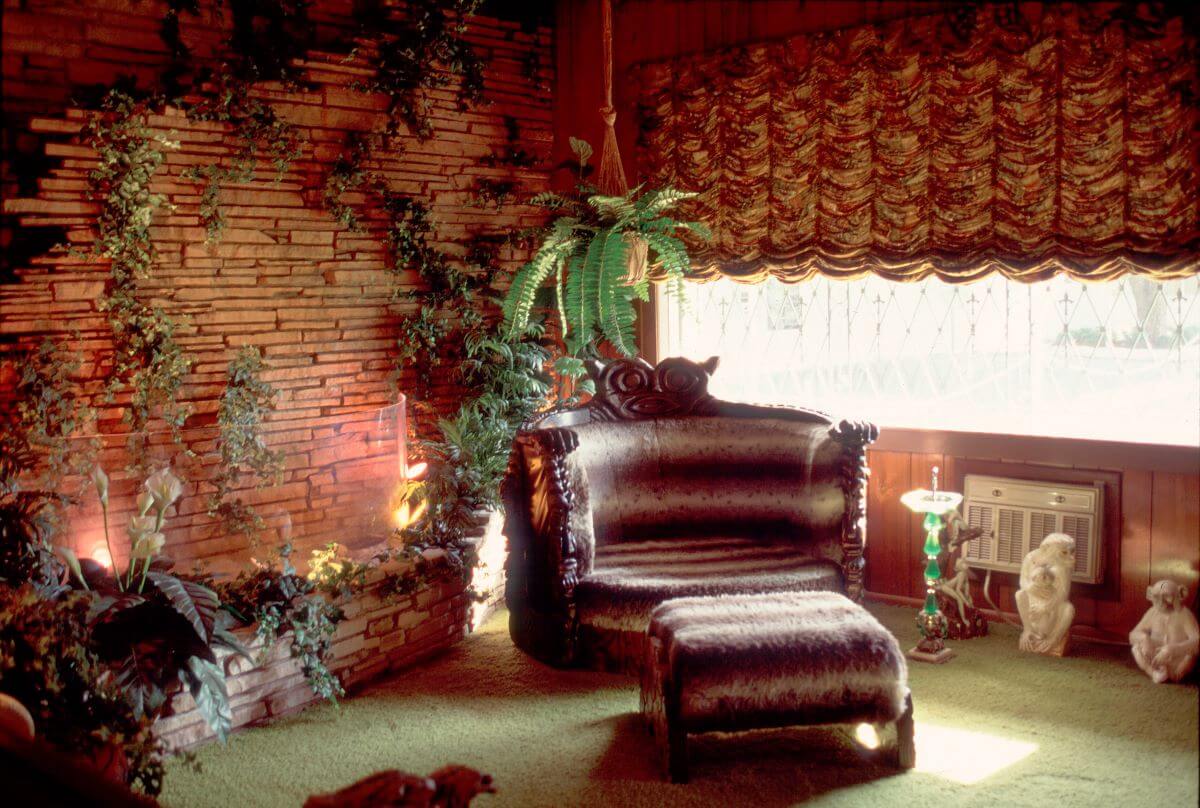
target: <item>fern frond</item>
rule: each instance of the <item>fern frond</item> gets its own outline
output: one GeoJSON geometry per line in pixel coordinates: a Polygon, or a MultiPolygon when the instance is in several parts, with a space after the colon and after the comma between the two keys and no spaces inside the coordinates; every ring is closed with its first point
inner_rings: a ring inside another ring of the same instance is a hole
{"type": "MultiPolygon", "coordinates": [[[[606,274],[606,267],[611,263],[614,267],[618,259],[623,263],[625,251],[624,233],[614,227],[601,230],[590,242],[582,265],[581,309],[579,323],[579,338],[586,340],[591,338],[593,332],[603,317],[603,293],[606,275],[611,279],[612,275],[612,266],[606,274]]],[[[619,283],[620,272],[615,282],[619,283]]]]}
{"type": "Polygon", "coordinates": [[[542,207],[553,211],[557,211],[575,207],[575,201],[554,192],[548,191],[544,191],[536,194],[529,199],[529,204],[533,206],[542,207]]]}
{"type": "Polygon", "coordinates": [[[614,196],[594,195],[588,198],[588,204],[593,207],[602,218],[614,220],[618,223],[625,223],[635,216],[637,208],[632,196],[638,191],[635,189],[622,196],[614,196]]]}
{"type": "Polygon", "coordinates": [[[582,298],[584,257],[578,251],[567,259],[567,273],[564,298],[564,320],[563,331],[566,336],[568,322],[574,326],[573,338],[568,340],[568,345],[585,343],[590,336],[581,331],[579,325],[582,321],[582,298]]]}
{"type": "Polygon", "coordinates": [[[576,243],[574,238],[560,239],[550,238],[530,261],[515,274],[508,295],[505,299],[502,308],[505,324],[505,333],[510,339],[521,334],[528,324],[529,314],[533,306],[537,291],[549,276],[574,248],[576,243]]]}
{"type": "Polygon", "coordinates": [[[566,312],[564,298],[564,260],[557,263],[556,271],[555,286],[556,302],[562,328],[562,336],[565,340],[569,335],[569,321],[566,316],[566,312]]]}
{"type": "Polygon", "coordinates": [[[602,332],[612,345],[624,356],[634,356],[637,352],[635,327],[636,312],[632,302],[632,295],[629,287],[621,285],[614,287],[605,287],[602,298],[604,302],[604,317],[601,322],[602,332]]]}
{"type": "Polygon", "coordinates": [[[613,227],[606,233],[597,270],[597,321],[603,333],[615,345],[623,341],[620,327],[622,320],[620,309],[623,304],[630,308],[628,298],[629,293],[624,281],[627,273],[629,245],[623,232],[613,227]]]}
{"type": "Polygon", "coordinates": [[[687,221],[685,222],[677,222],[677,227],[683,229],[688,230],[706,241],[712,240],[712,233],[711,229],[707,224],[697,221],[687,221]]]}
{"type": "Polygon", "coordinates": [[[658,263],[669,277],[680,277],[686,274],[690,266],[690,260],[684,243],[675,237],[659,233],[646,233],[642,235],[649,245],[658,263]]]}
{"type": "Polygon", "coordinates": [[[688,192],[668,187],[648,192],[638,203],[639,212],[646,217],[656,216],[661,213],[674,207],[686,200],[698,195],[694,192],[688,192]]]}

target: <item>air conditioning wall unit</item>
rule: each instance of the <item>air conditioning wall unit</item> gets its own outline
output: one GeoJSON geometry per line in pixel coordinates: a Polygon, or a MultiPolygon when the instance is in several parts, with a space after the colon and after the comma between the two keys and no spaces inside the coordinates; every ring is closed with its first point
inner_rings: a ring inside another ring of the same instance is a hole
{"type": "Polygon", "coordinates": [[[1072,581],[1093,584],[1102,582],[1103,492],[1103,484],[1082,485],[967,474],[964,479],[964,517],[969,525],[984,530],[984,535],[965,545],[965,556],[973,567],[1018,573],[1024,556],[1039,545],[1044,537],[1051,533],[1064,533],[1073,537],[1076,544],[1076,561],[1072,581]]]}

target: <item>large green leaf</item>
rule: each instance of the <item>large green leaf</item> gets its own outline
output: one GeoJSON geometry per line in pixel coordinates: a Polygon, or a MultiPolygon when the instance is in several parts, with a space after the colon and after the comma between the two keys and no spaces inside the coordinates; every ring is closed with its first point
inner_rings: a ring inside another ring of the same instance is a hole
{"type": "Polygon", "coordinates": [[[190,623],[202,641],[206,643],[210,640],[216,613],[220,605],[219,598],[211,589],[195,582],[182,580],[172,575],[158,572],[149,572],[146,578],[167,597],[174,609],[190,623]]]}
{"type": "Polygon", "coordinates": [[[198,710],[221,741],[225,741],[232,727],[232,714],[225,677],[219,666],[208,660],[194,656],[188,659],[186,667],[180,670],[180,679],[188,688],[195,701],[198,710]]]}

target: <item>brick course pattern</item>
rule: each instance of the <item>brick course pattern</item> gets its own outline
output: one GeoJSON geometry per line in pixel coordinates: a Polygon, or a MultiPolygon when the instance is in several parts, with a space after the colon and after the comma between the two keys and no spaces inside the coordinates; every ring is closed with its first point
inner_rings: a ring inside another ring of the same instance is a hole
{"type": "MultiPolygon", "coordinates": [[[[358,505],[339,497],[339,488],[375,478],[388,452],[355,443],[356,424],[393,399],[392,375],[399,318],[417,307],[395,293],[380,238],[381,216],[364,213],[368,233],[351,232],[334,221],[322,204],[326,175],[352,133],[382,128],[387,99],[353,90],[351,83],[371,73],[363,57],[347,61],[344,53],[313,50],[297,65],[313,88],[295,93],[266,83],[255,90],[305,138],[302,155],[277,183],[274,168],[263,161],[251,183],[226,185],[220,197],[227,224],[221,242],[206,246],[199,216],[201,185],[180,176],[190,166],[227,163],[237,144],[225,124],[191,122],[177,109],[151,118],[152,127],[180,145],[168,154],[152,185],[171,203],[157,216],[152,233],[160,256],[152,277],[140,283],[143,296],[181,322],[178,341],[195,362],[179,396],[194,409],[187,434],[203,459],[187,466],[189,490],[168,535],[168,551],[177,561],[247,556],[245,538],[224,535],[200,507],[214,468],[215,414],[227,364],[241,345],[258,345],[271,368],[262,376],[279,390],[270,429],[288,455],[283,485],[244,495],[286,516],[291,535],[272,522],[263,544],[292,538],[299,524],[315,524],[313,544],[332,535],[351,545],[359,539],[324,521],[358,505]],[[329,464],[338,461],[338,479],[330,479],[329,464]]],[[[156,86],[168,55],[157,31],[166,5],[160,2],[5,0],[3,53],[4,105],[10,128],[3,172],[4,210],[0,242],[17,244],[36,233],[60,233],[69,244],[85,248],[91,242],[97,203],[85,199],[86,179],[97,158],[76,136],[87,115],[66,102],[81,86],[135,73],[141,86],[156,86]],[[27,180],[34,160],[35,189],[27,180]]],[[[391,185],[430,203],[440,250],[461,257],[473,236],[504,233],[542,223],[536,208],[474,204],[478,179],[514,181],[530,193],[548,188],[548,169],[510,166],[494,159],[516,146],[534,155],[548,155],[552,136],[550,31],[477,16],[467,38],[486,60],[484,102],[463,111],[452,88],[431,92],[433,137],[423,142],[408,135],[364,165],[391,185]],[[509,144],[506,133],[515,125],[520,143],[509,144]]],[[[0,360],[27,350],[47,335],[63,339],[85,357],[78,388],[100,408],[103,434],[122,432],[119,409],[127,395],[106,406],[98,397],[111,358],[110,334],[96,303],[107,273],[106,263],[45,250],[14,268],[15,283],[0,284],[0,360]]],[[[207,8],[198,19],[183,17],[185,39],[199,60],[213,57],[226,33],[207,8]]],[[[310,13],[324,41],[352,29],[349,0],[320,0],[310,13]]],[[[461,393],[443,371],[435,376],[429,403],[434,414],[451,412],[461,393]]],[[[118,441],[106,441],[104,465],[111,473],[125,465],[118,441]]],[[[0,405],[12,394],[14,368],[0,371],[0,405]]],[[[526,256],[506,249],[498,258],[513,270],[526,256]]],[[[399,388],[415,389],[414,368],[401,368],[399,388]]],[[[415,270],[400,276],[399,288],[420,288],[415,270]]],[[[113,493],[136,488],[137,480],[116,479],[113,493]]],[[[82,553],[91,549],[79,535],[71,538],[82,553]]],[[[347,193],[343,202],[362,201],[362,194],[347,193]]]]}

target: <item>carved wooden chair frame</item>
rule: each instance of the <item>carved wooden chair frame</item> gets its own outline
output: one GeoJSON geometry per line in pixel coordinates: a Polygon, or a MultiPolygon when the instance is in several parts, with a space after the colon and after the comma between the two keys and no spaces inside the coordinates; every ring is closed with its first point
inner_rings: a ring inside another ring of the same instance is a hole
{"type": "Polygon", "coordinates": [[[502,492],[506,511],[506,532],[510,547],[508,585],[520,590],[528,584],[512,549],[535,547],[526,494],[526,474],[535,474],[548,496],[546,524],[540,525],[555,569],[551,602],[540,604],[566,642],[547,655],[567,664],[574,659],[577,630],[575,588],[579,578],[578,546],[569,526],[574,497],[568,482],[567,458],[580,444],[573,427],[588,423],[646,420],[665,417],[716,416],[777,419],[829,425],[829,435],[843,447],[839,478],[847,506],[841,528],[842,568],[847,596],[860,602],[863,591],[867,464],[865,448],[878,437],[878,428],[872,423],[842,420],[835,424],[827,414],[809,409],[731,402],[715,398],[706,391],[709,377],[718,365],[718,356],[699,363],[680,358],[667,358],[655,366],[640,358],[587,363],[597,389],[593,397],[582,405],[548,411],[530,420],[517,434],[502,492]],[[537,458],[535,469],[527,468],[525,457],[537,458]]]}

